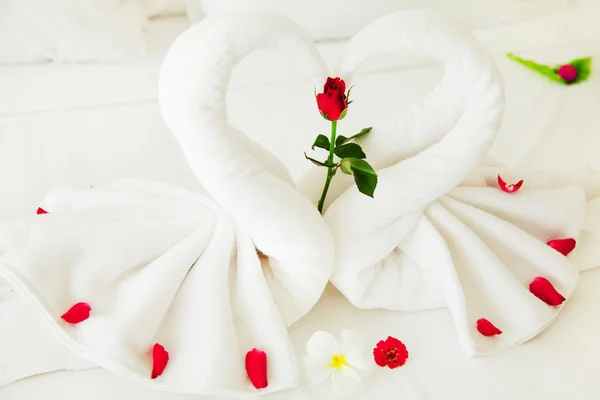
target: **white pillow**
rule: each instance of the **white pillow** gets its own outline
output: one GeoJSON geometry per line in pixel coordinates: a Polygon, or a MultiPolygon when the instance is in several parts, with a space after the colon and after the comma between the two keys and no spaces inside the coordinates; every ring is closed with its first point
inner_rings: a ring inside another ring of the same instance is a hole
{"type": "Polygon", "coordinates": [[[225,14],[235,12],[258,11],[280,13],[294,20],[302,26],[317,40],[342,39],[351,37],[359,30],[373,20],[392,12],[409,9],[432,9],[464,22],[473,29],[488,28],[525,21],[550,13],[564,11],[569,8],[569,0],[300,0],[189,0],[196,7],[189,7],[189,11],[193,10],[206,16],[225,14]]]}
{"type": "Polygon", "coordinates": [[[0,63],[26,63],[48,61],[70,62],[75,61],[119,61],[136,59],[146,55],[146,44],[143,29],[142,9],[136,0],[0,0],[0,63]]]}

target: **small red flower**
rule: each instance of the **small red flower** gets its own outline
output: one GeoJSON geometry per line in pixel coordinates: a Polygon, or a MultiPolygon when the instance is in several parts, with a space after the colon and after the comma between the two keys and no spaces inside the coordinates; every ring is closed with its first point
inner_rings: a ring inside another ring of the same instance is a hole
{"type": "Polygon", "coordinates": [[[319,110],[323,116],[332,121],[339,120],[342,113],[348,106],[347,96],[345,92],[346,88],[345,82],[340,78],[334,78],[328,77],[324,87],[323,92],[316,95],[317,104],[319,110]]]}
{"type": "Polygon", "coordinates": [[[153,346],[152,352],[153,360],[153,365],[151,378],[154,379],[161,375],[165,369],[168,363],[169,359],[169,354],[161,344],[157,343],[153,346]]]}
{"type": "Polygon", "coordinates": [[[48,212],[42,208],[40,207],[39,206],[36,212],[37,215],[48,214],[48,212]]]}
{"type": "Polygon", "coordinates": [[[498,175],[497,181],[501,190],[507,193],[512,193],[516,192],[520,189],[523,184],[523,180],[521,180],[515,184],[507,185],[505,181],[502,179],[500,175],[498,175]]]}
{"type": "Polygon", "coordinates": [[[495,326],[488,320],[484,318],[481,318],[476,321],[477,326],[477,330],[484,336],[488,337],[502,334],[502,331],[495,326]]]}
{"type": "Polygon", "coordinates": [[[389,366],[390,370],[404,365],[409,355],[405,345],[399,340],[393,337],[389,336],[384,342],[383,340],[379,341],[373,351],[374,359],[377,365],[381,367],[389,366]]]}
{"type": "Polygon", "coordinates": [[[551,247],[565,256],[566,256],[575,249],[576,245],[576,240],[572,238],[566,238],[564,239],[556,239],[548,241],[547,245],[551,247]]]}
{"type": "Polygon", "coordinates": [[[574,65],[566,64],[559,67],[557,72],[561,79],[563,79],[566,83],[570,83],[574,82],[577,78],[579,73],[577,69],[574,65]]]}
{"type": "Polygon", "coordinates": [[[251,381],[253,385],[256,389],[262,389],[268,387],[267,368],[267,356],[265,352],[258,349],[254,348],[246,354],[245,363],[247,374],[251,381]]]}
{"type": "Polygon", "coordinates": [[[529,288],[531,293],[549,305],[553,306],[557,306],[563,303],[565,299],[554,287],[551,282],[546,279],[542,277],[537,277],[530,283],[529,288]]]}
{"type": "Polygon", "coordinates": [[[89,304],[84,302],[79,302],[71,307],[68,311],[61,316],[62,319],[67,322],[73,324],[77,324],[89,318],[90,314],[91,308],[89,304]]]}

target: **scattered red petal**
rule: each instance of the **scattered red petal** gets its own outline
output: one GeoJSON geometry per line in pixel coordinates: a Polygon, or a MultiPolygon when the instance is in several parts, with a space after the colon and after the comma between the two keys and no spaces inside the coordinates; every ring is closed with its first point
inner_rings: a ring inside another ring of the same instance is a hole
{"type": "Polygon", "coordinates": [[[556,239],[548,241],[547,245],[551,247],[565,256],[566,256],[575,249],[576,245],[576,240],[572,238],[566,238],[564,239],[556,239]]]}
{"type": "Polygon", "coordinates": [[[267,356],[265,352],[258,349],[254,348],[246,354],[245,363],[247,374],[251,381],[253,385],[256,389],[262,389],[268,387],[267,368],[267,356]]]}
{"type": "Polygon", "coordinates": [[[409,356],[406,346],[399,340],[390,336],[385,341],[383,340],[379,341],[373,350],[373,354],[375,362],[378,366],[383,367],[387,366],[391,369],[399,367],[405,364],[409,356]]]}
{"type": "Polygon", "coordinates": [[[165,369],[168,363],[169,359],[169,354],[162,345],[156,343],[153,347],[152,353],[153,359],[153,365],[151,378],[154,379],[161,375],[165,369]]]}
{"type": "Polygon", "coordinates": [[[65,313],[60,317],[65,321],[72,324],[77,324],[89,318],[90,314],[91,308],[89,304],[84,302],[79,302],[73,306],[65,313]]]}
{"type": "Polygon", "coordinates": [[[40,207],[38,207],[37,211],[37,215],[48,214],[48,212],[42,208],[40,207]]]}
{"type": "Polygon", "coordinates": [[[577,79],[578,75],[578,71],[575,66],[568,64],[566,64],[559,67],[557,72],[561,79],[562,79],[567,83],[571,83],[575,81],[577,79]]]}
{"type": "Polygon", "coordinates": [[[557,306],[563,303],[565,299],[554,287],[550,281],[545,278],[541,277],[536,277],[529,285],[530,292],[543,301],[549,305],[553,306],[557,306]]]}
{"type": "Polygon", "coordinates": [[[501,190],[507,193],[512,193],[516,192],[520,189],[523,184],[523,180],[521,180],[515,184],[507,185],[505,181],[502,179],[500,175],[497,176],[498,184],[501,190]]]}
{"type": "Polygon", "coordinates": [[[484,318],[481,318],[477,320],[477,330],[484,336],[488,337],[502,334],[502,331],[499,329],[488,320],[484,318]]]}

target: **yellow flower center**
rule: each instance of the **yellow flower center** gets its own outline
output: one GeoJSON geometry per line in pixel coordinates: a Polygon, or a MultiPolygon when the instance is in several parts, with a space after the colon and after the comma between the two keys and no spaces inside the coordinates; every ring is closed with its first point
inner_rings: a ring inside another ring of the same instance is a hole
{"type": "Polygon", "coordinates": [[[341,370],[343,367],[348,365],[346,361],[345,360],[345,355],[341,354],[343,355],[336,355],[332,356],[332,361],[329,367],[334,368],[341,370]]]}

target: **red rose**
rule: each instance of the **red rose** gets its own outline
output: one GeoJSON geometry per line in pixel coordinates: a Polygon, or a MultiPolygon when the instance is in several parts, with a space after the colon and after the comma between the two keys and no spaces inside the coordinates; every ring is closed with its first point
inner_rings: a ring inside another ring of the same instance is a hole
{"type": "Polygon", "coordinates": [[[573,82],[577,79],[578,75],[578,71],[575,66],[568,64],[566,64],[559,67],[557,72],[560,77],[561,78],[567,83],[571,83],[573,82]]]}
{"type": "Polygon", "coordinates": [[[404,365],[409,356],[405,345],[399,340],[390,336],[384,342],[383,340],[379,341],[373,351],[374,359],[377,365],[381,367],[387,366],[391,369],[404,365]]]}
{"type": "Polygon", "coordinates": [[[323,93],[319,93],[316,97],[319,110],[323,116],[332,121],[339,120],[342,113],[348,106],[346,92],[346,83],[340,78],[334,78],[328,77],[323,89],[323,93]]]}

